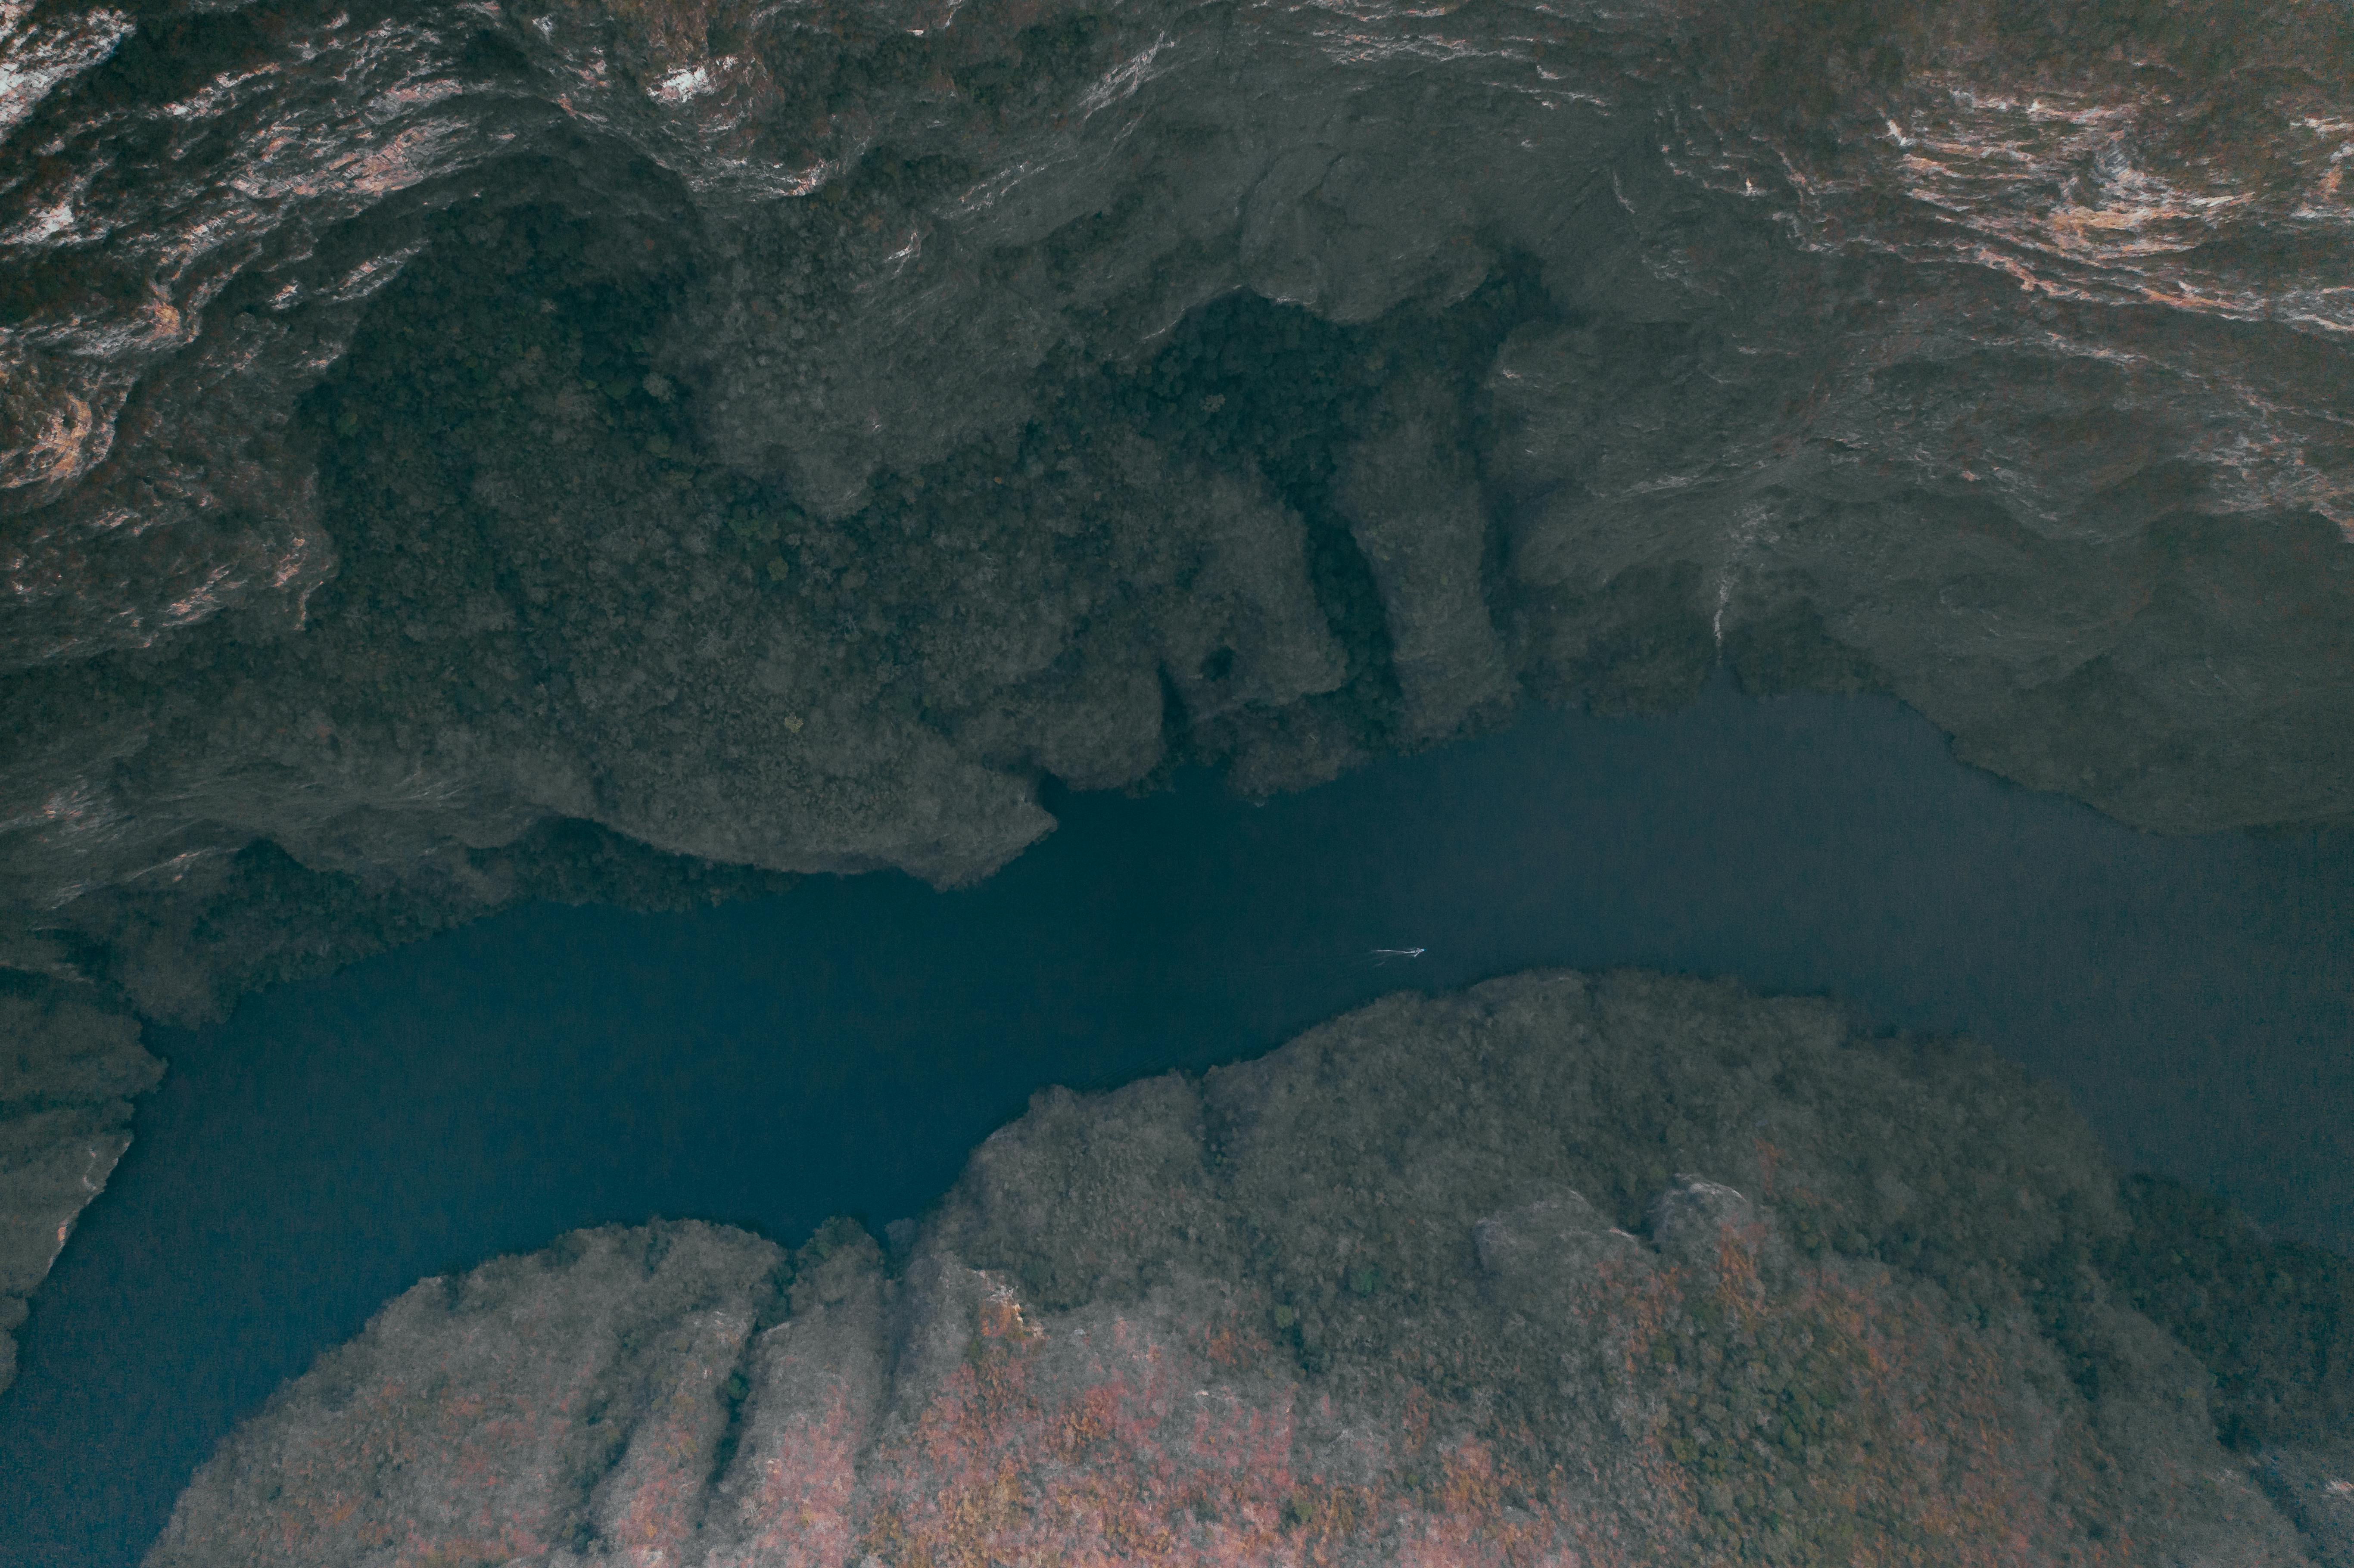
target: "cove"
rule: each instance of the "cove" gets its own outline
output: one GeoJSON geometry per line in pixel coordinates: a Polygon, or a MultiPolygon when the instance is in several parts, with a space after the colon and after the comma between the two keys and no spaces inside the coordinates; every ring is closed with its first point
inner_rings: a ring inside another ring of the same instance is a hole
{"type": "Polygon", "coordinates": [[[875,1228],[921,1209],[952,1181],[969,1149],[1049,1083],[1087,1087],[1261,1054],[1308,1024],[1403,986],[1437,990],[1532,966],[1638,967],[1734,977],[1759,991],[1830,993],[1879,1027],[1973,1033],[2065,1087],[2121,1161],[2211,1189],[2284,1234],[2354,1251],[2354,850],[2345,835],[2160,841],[1961,766],[1926,722],[1887,698],[1741,699],[1724,678],[1679,715],[1624,720],[1538,713],[1507,732],[1254,806],[1199,775],[1156,797],[1056,797],[1060,831],[980,888],[941,895],[898,876],[811,880],[783,897],[676,915],[536,906],[249,1000],[218,1029],[148,1033],[173,1073],[140,1110],[136,1141],[33,1305],[17,1384],[0,1401],[0,1563],[86,1568],[136,1563],[191,1473],[230,1426],[412,1281],[602,1222],[696,1215],[797,1241],[830,1213],[854,1213],[875,1228]]]}

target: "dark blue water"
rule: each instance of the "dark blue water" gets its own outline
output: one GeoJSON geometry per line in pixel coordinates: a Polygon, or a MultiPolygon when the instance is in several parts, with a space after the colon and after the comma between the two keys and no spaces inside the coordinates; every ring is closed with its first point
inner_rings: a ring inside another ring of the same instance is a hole
{"type": "Polygon", "coordinates": [[[1930,726],[1889,701],[1797,698],[1752,705],[1722,685],[1673,718],[1605,721],[1563,715],[1255,808],[1199,778],[1160,798],[1061,800],[1062,830],[981,888],[943,895],[894,876],[815,881],[778,900],[679,916],[535,906],[249,1001],[221,1029],[150,1038],[174,1072],[139,1113],[138,1139],[34,1305],[18,1384],[0,1400],[0,1562],[67,1568],[133,1563],[160,1527],[179,1488],[229,1426],[408,1284],[593,1223],[703,1215],[793,1240],[835,1212],[881,1223],[918,1211],[953,1179],[969,1148],[1048,1083],[1090,1086],[1260,1054],[1308,1023],[1404,985],[1439,989],[1533,965],[1640,966],[1736,977],[1762,991],[1835,993],[1876,1025],[1974,1033],[2064,1085],[2123,1160],[2212,1189],[2285,1233],[2354,1248],[2354,844],[2313,839],[2160,841],[1957,766],[1930,726]],[[1427,948],[1411,966],[1368,962],[1374,948],[1427,948]]]}

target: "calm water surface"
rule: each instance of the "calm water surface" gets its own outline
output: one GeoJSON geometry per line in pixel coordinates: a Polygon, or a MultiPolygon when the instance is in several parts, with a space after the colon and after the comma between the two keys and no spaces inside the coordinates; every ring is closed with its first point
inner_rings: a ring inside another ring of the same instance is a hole
{"type": "Polygon", "coordinates": [[[140,1111],[136,1142],[35,1303],[16,1387],[0,1398],[0,1563],[82,1568],[134,1563],[192,1472],[228,1427],[416,1278],[542,1245],[567,1227],[659,1215],[712,1217],[793,1241],[836,1212],[881,1224],[918,1211],[952,1180],[970,1147],[1049,1083],[1091,1086],[1260,1054],[1306,1024],[1405,985],[1434,990],[1534,965],[1640,966],[1734,977],[1761,991],[1833,993],[1874,1025],[1974,1033],[2063,1085],[2123,1160],[2214,1189],[2282,1231],[2354,1249],[2354,843],[2319,839],[2161,841],[1957,766],[1927,724],[1884,699],[1742,701],[1722,681],[1695,709],[1658,720],[1539,715],[1510,733],[1255,807],[1195,777],[1170,795],[1054,801],[1063,828],[982,888],[942,895],[897,876],[813,880],[786,897],[679,916],[535,906],[248,1001],[219,1029],[149,1036],[174,1071],[140,1111]],[[1412,964],[1375,964],[1370,948],[1426,947],[1412,964]]]}

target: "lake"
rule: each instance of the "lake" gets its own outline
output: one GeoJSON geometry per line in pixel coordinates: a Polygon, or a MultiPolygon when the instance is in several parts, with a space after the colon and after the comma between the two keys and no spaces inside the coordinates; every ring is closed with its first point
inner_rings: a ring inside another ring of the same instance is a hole
{"type": "Polygon", "coordinates": [[[140,1108],[136,1141],[33,1305],[16,1386],[0,1399],[0,1563],[103,1568],[137,1562],[188,1477],[229,1427],[416,1278],[545,1244],[568,1227],[664,1215],[726,1220],[792,1242],[837,1212],[883,1224],[918,1212],[953,1180],[970,1147],[1050,1083],[1088,1086],[1262,1054],[1310,1023],[1404,986],[1437,990],[1532,966],[1635,967],[1734,977],[1759,991],[1831,993],[1875,1026],[1972,1033],[2065,1087],[2121,1160],[2216,1191],[2285,1235],[2354,1248],[2354,835],[2158,840],[1958,765],[1927,722],[1887,698],[1741,699],[1722,676],[1693,708],[1662,718],[1535,714],[1510,731],[1255,806],[1193,775],[1163,795],[1054,797],[1061,830],[981,888],[940,895],[898,875],[811,879],[785,896],[679,915],[535,906],[248,1001],[217,1029],[148,1033],[172,1075],[140,1108]]]}

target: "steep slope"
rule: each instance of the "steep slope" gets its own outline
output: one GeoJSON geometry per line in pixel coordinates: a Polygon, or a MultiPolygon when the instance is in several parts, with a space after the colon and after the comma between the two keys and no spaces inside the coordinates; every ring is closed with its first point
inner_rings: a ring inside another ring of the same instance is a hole
{"type": "Polygon", "coordinates": [[[791,1255],[753,1235],[691,1223],[594,1231],[407,1292],[229,1440],[184,1495],[150,1563],[887,1563],[1082,1561],[1330,1563],[2329,1563],[2343,1480],[2326,1447],[2221,1447],[2204,1366],[2118,1295],[2094,1262],[2134,1224],[2094,1139],[2052,1092],[1970,1045],[1856,1038],[1830,1008],[1685,980],[1525,974],[1439,999],[1400,994],[1320,1027],[1263,1060],[1085,1097],[1053,1090],[977,1150],[960,1185],[922,1224],[894,1226],[890,1255],[842,1222],[791,1255]]]}
{"type": "Polygon", "coordinates": [[[0,801],[7,953],[46,939],[154,1012],[199,1016],[247,981],[229,955],[146,932],[201,927],[259,897],[236,858],[260,843],[288,861],[272,907],[347,911],[322,948],[465,917],[514,895],[509,848],[555,821],[584,821],[673,856],[785,872],[896,866],[945,884],[984,874],[1049,829],[1037,780],[1118,787],[1190,758],[1267,791],[1489,724],[1528,697],[1620,708],[1682,702],[1722,658],[1757,687],[1884,685],[1946,727],[1967,759],[2165,832],[2343,819],[2354,806],[2354,547],[2348,545],[2347,18],[2328,6],[1945,4],[1376,6],[1021,4],[344,5],[8,8],[0,154],[0,662],[13,671],[0,801]]]}

